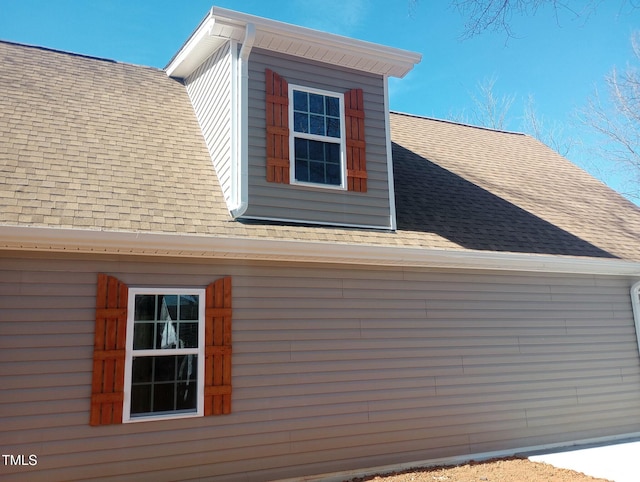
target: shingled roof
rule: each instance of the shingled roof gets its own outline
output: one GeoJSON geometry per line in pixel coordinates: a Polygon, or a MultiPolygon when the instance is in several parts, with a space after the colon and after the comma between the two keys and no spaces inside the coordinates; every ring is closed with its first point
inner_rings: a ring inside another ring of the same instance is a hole
{"type": "Polygon", "coordinates": [[[317,241],[355,245],[406,247],[464,251],[530,253],[640,261],[640,209],[533,138],[522,134],[502,132],[404,114],[391,114],[397,221],[397,232],[332,227],[234,221],[229,217],[213,166],[184,86],[161,70],[0,41],[0,113],[0,227],[63,228],[107,232],[161,233],[216,238],[317,241]]]}

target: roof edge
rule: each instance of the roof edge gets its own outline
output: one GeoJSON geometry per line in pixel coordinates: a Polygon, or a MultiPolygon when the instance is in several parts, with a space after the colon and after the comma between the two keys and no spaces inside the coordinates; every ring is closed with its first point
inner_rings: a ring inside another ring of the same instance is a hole
{"type": "Polygon", "coordinates": [[[85,54],[74,51],[64,50],[60,48],[48,47],[35,44],[26,43],[15,41],[0,39],[0,44],[11,45],[9,46],[42,51],[74,58],[124,66],[128,66],[160,72],[163,72],[163,69],[153,66],[118,60],[110,58],[97,56],[98,55],[85,54]]]}
{"type": "Polygon", "coordinates": [[[23,251],[160,256],[224,259],[348,264],[353,265],[438,268],[584,274],[640,277],[640,262],[615,259],[605,259],[520,253],[445,250],[429,248],[337,243],[332,242],[224,237],[197,235],[90,230],[65,228],[10,226],[0,226],[0,249],[23,251]]]}
{"type": "Polygon", "coordinates": [[[456,125],[466,127],[488,131],[500,133],[518,135],[527,137],[531,137],[530,135],[523,132],[500,129],[458,121],[438,118],[429,116],[390,110],[390,113],[401,116],[410,117],[448,124],[456,125]]]}
{"type": "Polygon", "coordinates": [[[328,59],[334,65],[395,77],[403,77],[422,59],[422,55],[418,53],[299,26],[214,6],[165,68],[169,76],[183,78],[188,76],[197,66],[214,52],[216,44],[211,42],[211,38],[227,39],[232,38],[239,39],[243,38],[243,32],[248,24],[254,24],[256,31],[256,42],[253,46],[266,49],[321,61],[328,59]],[[314,48],[313,57],[308,57],[312,45],[314,48]],[[353,62],[350,57],[365,61],[353,62]]]}

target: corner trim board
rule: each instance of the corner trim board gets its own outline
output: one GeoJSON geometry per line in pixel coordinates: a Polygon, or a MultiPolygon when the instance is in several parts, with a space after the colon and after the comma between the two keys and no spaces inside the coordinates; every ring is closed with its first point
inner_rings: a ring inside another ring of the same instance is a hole
{"type": "Polygon", "coordinates": [[[640,354],[640,281],[636,281],[632,286],[630,290],[631,299],[634,322],[639,354],[640,354]]]}

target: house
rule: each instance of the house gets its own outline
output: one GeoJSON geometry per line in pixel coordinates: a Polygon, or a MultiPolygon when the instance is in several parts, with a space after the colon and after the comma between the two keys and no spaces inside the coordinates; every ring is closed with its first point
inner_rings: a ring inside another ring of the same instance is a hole
{"type": "Polygon", "coordinates": [[[640,359],[637,338],[640,268],[640,209],[531,137],[388,111],[388,77],[403,77],[421,58],[417,54],[302,28],[214,7],[164,70],[5,42],[0,43],[0,329],[2,480],[206,480],[211,481],[338,480],[386,469],[508,455],[530,450],[635,437],[640,434],[640,359]]]}

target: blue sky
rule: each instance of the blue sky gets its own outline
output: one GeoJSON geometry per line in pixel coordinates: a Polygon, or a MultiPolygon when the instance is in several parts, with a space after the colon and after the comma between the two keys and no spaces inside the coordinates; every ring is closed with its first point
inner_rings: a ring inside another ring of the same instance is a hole
{"type": "MultiPolygon", "coordinates": [[[[574,111],[584,105],[596,86],[602,87],[602,79],[615,66],[622,68],[632,59],[630,35],[640,28],[640,9],[632,9],[627,0],[603,0],[589,16],[577,17],[568,10],[539,9],[534,16],[511,19],[515,38],[507,38],[504,33],[487,32],[471,39],[461,40],[465,20],[444,0],[420,0],[415,8],[411,8],[408,0],[110,0],[93,1],[72,0],[0,0],[0,39],[36,45],[149,66],[163,68],[213,5],[422,53],[423,61],[403,79],[392,79],[390,86],[392,110],[440,118],[463,117],[472,109],[472,95],[477,93],[477,83],[490,78],[496,78],[495,90],[498,95],[515,95],[506,128],[520,132],[524,105],[528,96],[533,96],[537,114],[549,125],[553,123],[564,127],[566,135],[573,135],[587,145],[592,141],[581,128],[574,126],[574,111]]],[[[623,175],[601,162],[584,148],[572,148],[568,157],[620,191],[626,190],[623,175]]]]}

